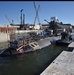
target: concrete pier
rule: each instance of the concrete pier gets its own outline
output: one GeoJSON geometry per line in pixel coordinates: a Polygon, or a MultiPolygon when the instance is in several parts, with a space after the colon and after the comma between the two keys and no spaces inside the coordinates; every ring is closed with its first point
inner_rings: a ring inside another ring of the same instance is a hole
{"type": "Polygon", "coordinates": [[[68,47],[74,47],[74,42],[73,42],[69,44],[68,47]]]}
{"type": "Polygon", "coordinates": [[[70,52],[64,51],[50,64],[40,75],[74,75],[74,52],[70,52]]]}

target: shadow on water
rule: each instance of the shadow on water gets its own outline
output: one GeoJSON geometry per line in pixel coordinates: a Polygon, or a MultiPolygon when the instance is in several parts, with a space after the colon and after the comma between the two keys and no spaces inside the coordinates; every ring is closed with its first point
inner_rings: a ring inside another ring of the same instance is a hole
{"type": "Polygon", "coordinates": [[[38,50],[34,52],[29,53],[21,55],[9,57],[0,57],[0,75],[40,75],[40,74],[53,60],[64,50],[66,50],[66,48],[67,47],[63,46],[64,47],[52,45],[47,47],[46,47],[40,50],[38,50]]]}

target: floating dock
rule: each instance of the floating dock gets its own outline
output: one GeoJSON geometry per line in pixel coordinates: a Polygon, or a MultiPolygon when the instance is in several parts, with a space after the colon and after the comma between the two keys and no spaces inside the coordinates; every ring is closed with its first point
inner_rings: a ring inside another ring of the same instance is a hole
{"type": "Polygon", "coordinates": [[[50,64],[40,75],[74,75],[74,52],[70,52],[64,51],[50,64]]]}

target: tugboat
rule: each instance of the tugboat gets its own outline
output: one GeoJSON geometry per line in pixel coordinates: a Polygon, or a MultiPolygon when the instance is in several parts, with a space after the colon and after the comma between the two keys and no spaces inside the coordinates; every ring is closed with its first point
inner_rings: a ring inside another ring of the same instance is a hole
{"type": "Polygon", "coordinates": [[[65,45],[67,46],[72,42],[71,37],[71,36],[68,31],[67,33],[65,28],[64,30],[61,34],[61,39],[56,41],[56,45],[65,45]]]}

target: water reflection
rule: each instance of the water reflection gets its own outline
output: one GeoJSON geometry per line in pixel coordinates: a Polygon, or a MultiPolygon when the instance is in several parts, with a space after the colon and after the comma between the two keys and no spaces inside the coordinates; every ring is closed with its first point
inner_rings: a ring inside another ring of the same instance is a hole
{"type": "Polygon", "coordinates": [[[8,57],[0,57],[0,75],[38,75],[51,63],[53,59],[55,59],[56,56],[60,54],[58,53],[62,53],[60,52],[66,49],[66,47],[56,46],[52,45],[50,46],[49,46],[40,50],[34,52],[28,53],[21,55],[14,56],[8,57]]]}

